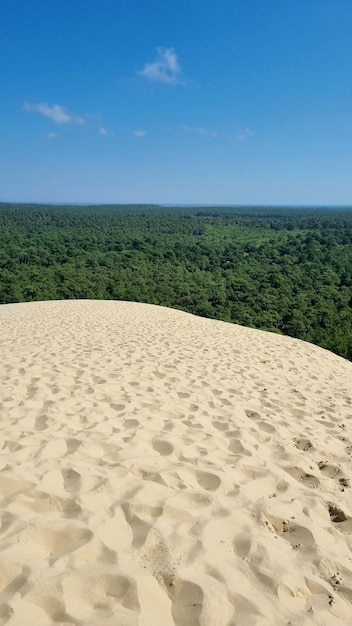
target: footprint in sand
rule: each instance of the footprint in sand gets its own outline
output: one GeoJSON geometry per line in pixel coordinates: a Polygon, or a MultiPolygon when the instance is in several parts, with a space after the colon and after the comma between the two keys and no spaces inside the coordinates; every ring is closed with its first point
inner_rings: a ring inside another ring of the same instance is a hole
{"type": "Polygon", "coordinates": [[[96,384],[102,384],[107,382],[106,379],[102,378],[98,376],[93,375],[93,382],[96,384]]]}
{"type": "Polygon", "coordinates": [[[298,548],[304,546],[315,545],[315,539],[312,532],[306,527],[302,526],[298,524],[292,523],[286,520],[283,520],[282,525],[282,530],[278,534],[285,540],[294,548],[298,548]]]}
{"type": "Polygon", "coordinates": [[[165,378],[166,374],[158,371],[159,370],[155,370],[153,373],[155,377],[161,379],[165,378]]]}
{"type": "Polygon", "coordinates": [[[342,473],[342,471],[339,467],[332,465],[325,461],[320,461],[318,464],[319,470],[326,476],[330,478],[335,478],[339,477],[342,473]]]}
{"type": "Polygon", "coordinates": [[[172,601],[172,615],[174,620],[175,626],[200,626],[200,622],[199,620],[202,610],[204,594],[200,586],[189,581],[180,579],[169,584],[168,589],[168,594],[172,601]]]}
{"type": "Polygon", "coordinates": [[[302,451],[308,451],[311,447],[312,449],[312,444],[310,440],[305,438],[294,438],[293,441],[296,448],[302,451]]]}
{"type": "Polygon", "coordinates": [[[340,523],[346,521],[347,517],[343,511],[343,510],[333,504],[329,504],[329,514],[332,522],[336,523],[340,523]]]}
{"type": "Polygon", "coordinates": [[[140,427],[140,422],[138,420],[134,419],[125,419],[124,422],[124,427],[128,429],[137,428],[139,425],[140,427]]]}
{"type": "Polygon", "coordinates": [[[125,404],[119,403],[110,403],[110,408],[119,412],[124,410],[125,408],[125,404]]]}
{"type": "MultiPolygon", "coordinates": [[[[136,513],[129,503],[123,503],[121,507],[125,518],[123,526],[125,526],[125,532],[126,537],[125,541],[129,541],[134,549],[140,549],[146,541],[152,527],[151,524],[146,521],[136,513]],[[124,525],[127,521],[127,527],[124,525]]],[[[106,544],[110,547],[112,545],[106,544]]]]}
{"type": "Polygon", "coordinates": [[[214,427],[215,428],[220,431],[225,431],[229,429],[229,425],[228,422],[222,422],[214,420],[213,422],[212,420],[212,424],[214,427]]]}
{"type": "Polygon", "coordinates": [[[327,461],[322,461],[318,463],[319,470],[326,476],[333,479],[337,479],[342,491],[346,488],[350,486],[350,482],[348,478],[342,476],[342,470],[338,466],[330,465],[327,461]]]}
{"type": "Polygon", "coordinates": [[[154,439],[152,442],[153,449],[157,451],[162,456],[168,456],[172,454],[174,450],[174,448],[172,444],[165,440],[161,439],[154,439]]]}
{"type": "Polygon", "coordinates": [[[83,443],[79,440],[74,438],[70,438],[66,440],[67,451],[67,455],[74,453],[81,445],[83,443]]]}
{"type": "Polygon", "coordinates": [[[343,491],[345,487],[349,487],[350,486],[350,482],[349,479],[345,478],[346,477],[342,477],[338,479],[343,491]]]}
{"type": "Polygon", "coordinates": [[[81,478],[80,474],[71,468],[67,468],[62,470],[62,474],[64,482],[64,486],[65,490],[69,492],[73,492],[78,491],[81,487],[81,478]]]}
{"type": "Polygon", "coordinates": [[[252,410],[245,410],[245,413],[248,418],[252,420],[257,421],[261,419],[261,415],[257,412],[252,410]]]}
{"type": "Polygon", "coordinates": [[[341,508],[337,506],[333,503],[328,503],[328,509],[331,521],[338,530],[345,534],[350,535],[352,534],[352,518],[344,512],[341,508]]]}
{"type": "Polygon", "coordinates": [[[16,517],[9,512],[8,511],[4,511],[0,513],[0,535],[4,534],[10,527],[13,523],[14,522],[16,522],[16,517]]]}
{"type": "Polygon", "coordinates": [[[208,491],[213,491],[217,490],[221,483],[220,477],[215,474],[209,472],[199,471],[196,474],[197,481],[200,486],[204,489],[208,491]]]}
{"type": "Polygon", "coordinates": [[[315,489],[320,486],[320,482],[318,478],[312,474],[306,472],[302,468],[298,467],[294,467],[290,468],[286,468],[286,472],[293,477],[293,478],[307,487],[315,489]]]}
{"type": "Polygon", "coordinates": [[[272,433],[276,432],[276,428],[267,422],[263,420],[257,422],[259,429],[263,431],[268,433],[272,433]]]}
{"type": "Polygon", "coordinates": [[[46,429],[47,427],[48,418],[47,415],[40,415],[42,416],[38,416],[35,421],[35,429],[39,431],[46,429]]]}
{"type": "Polygon", "coordinates": [[[244,529],[244,530],[237,534],[234,540],[234,549],[237,555],[242,558],[246,558],[249,554],[251,550],[252,546],[251,534],[248,529],[244,529]]]}
{"type": "Polygon", "coordinates": [[[251,452],[245,449],[240,440],[241,439],[239,439],[234,438],[229,440],[228,450],[233,453],[235,454],[251,456],[251,452]]]}

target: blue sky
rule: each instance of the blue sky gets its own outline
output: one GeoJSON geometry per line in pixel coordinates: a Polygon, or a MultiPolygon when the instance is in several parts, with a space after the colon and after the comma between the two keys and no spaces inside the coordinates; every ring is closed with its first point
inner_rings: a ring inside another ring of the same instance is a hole
{"type": "Polygon", "coordinates": [[[116,203],[294,204],[352,205],[352,0],[2,0],[0,27],[0,201],[116,203]]]}

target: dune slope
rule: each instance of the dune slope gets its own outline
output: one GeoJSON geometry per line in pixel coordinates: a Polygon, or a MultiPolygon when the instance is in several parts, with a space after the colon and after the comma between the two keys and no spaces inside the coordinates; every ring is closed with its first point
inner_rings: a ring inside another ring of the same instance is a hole
{"type": "Polygon", "coordinates": [[[97,301],[65,301],[0,306],[0,430],[0,626],[94,625],[113,626],[339,626],[352,624],[352,364],[326,351],[300,341],[146,304],[97,301]]]}

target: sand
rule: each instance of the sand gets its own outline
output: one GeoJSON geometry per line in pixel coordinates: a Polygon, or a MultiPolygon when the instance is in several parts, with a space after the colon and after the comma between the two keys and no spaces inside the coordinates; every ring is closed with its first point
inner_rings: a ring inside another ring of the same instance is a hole
{"type": "Polygon", "coordinates": [[[0,305],[0,428],[0,626],[94,625],[107,626],[351,626],[352,620],[352,363],[318,347],[296,340],[146,304],[86,300],[0,305]]]}

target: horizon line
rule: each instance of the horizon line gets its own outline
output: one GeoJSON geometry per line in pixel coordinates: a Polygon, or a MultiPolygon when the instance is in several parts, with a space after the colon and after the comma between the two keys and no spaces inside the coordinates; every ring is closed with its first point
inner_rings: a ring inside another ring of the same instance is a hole
{"type": "Polygon", "coordinates": [[[68,201],[64,202],[46,201],[12,201],[0,200],[0,206],[5,204],[18,205],[27,205],[54,206],[126,206],[157,207],[203,208],[264,208],[262,209],[273,208],[337,208],[352,209],[352,204],[297,204],[275,203],[267,203],[263,204],[257,203],[181,203],[174,202],[172,203],[150,202],[72,202],[68,201]]]}

